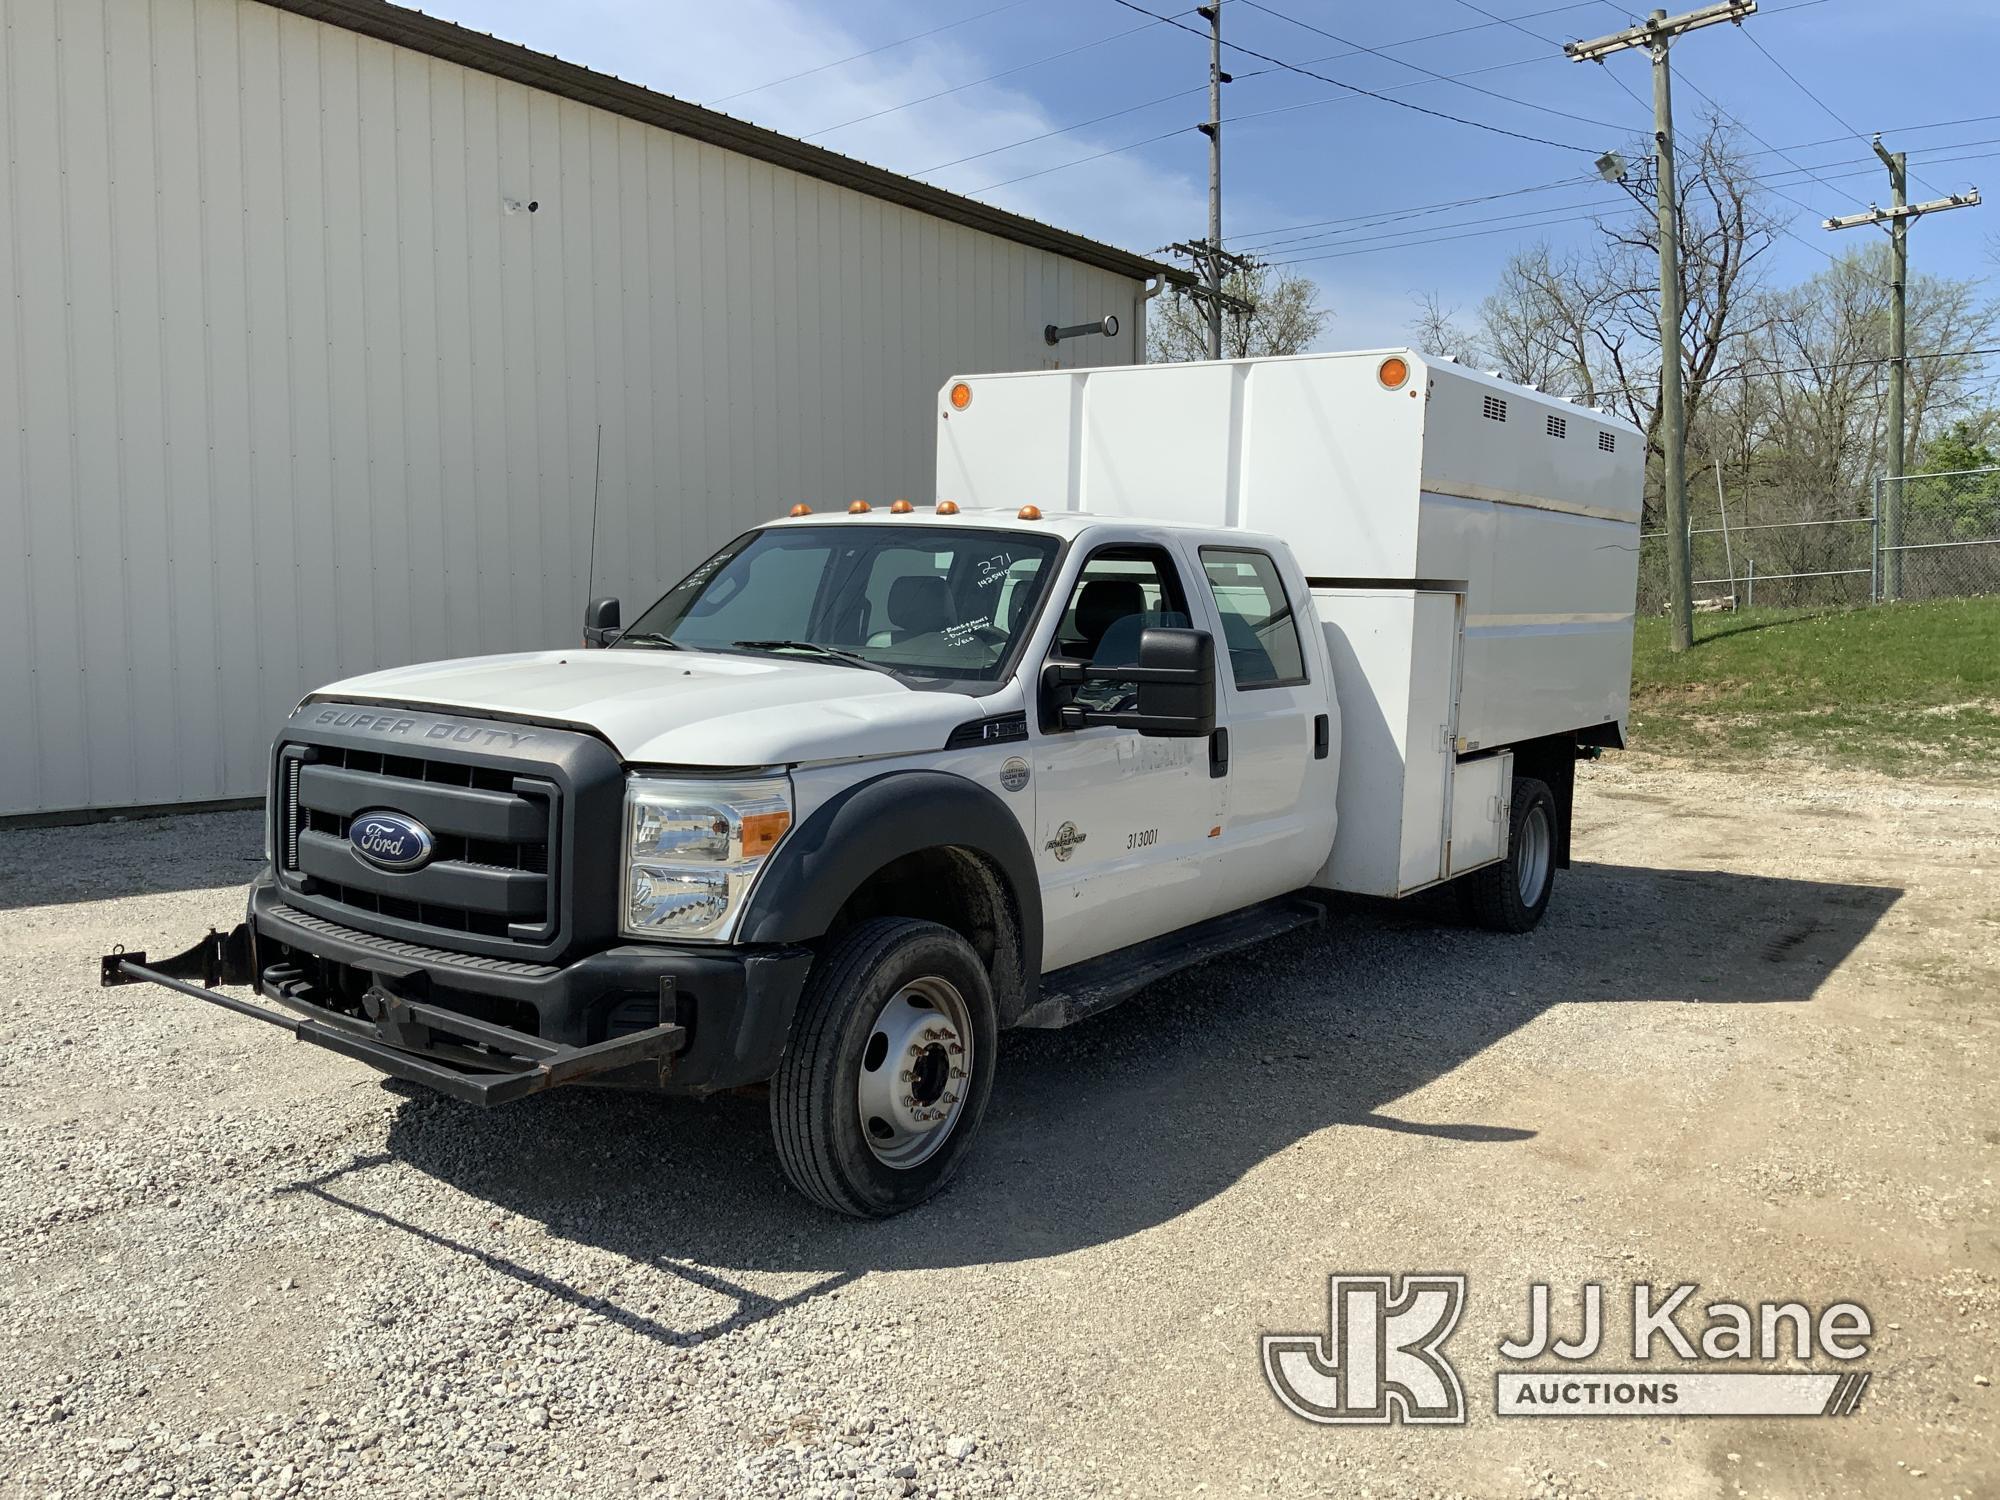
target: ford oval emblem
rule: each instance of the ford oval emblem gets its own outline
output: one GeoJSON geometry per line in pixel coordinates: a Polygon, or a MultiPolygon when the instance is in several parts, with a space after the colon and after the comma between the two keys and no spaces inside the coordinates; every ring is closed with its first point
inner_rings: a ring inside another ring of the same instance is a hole
{"type": "Polygon", "coordinates": [[[414,871],[428,863],[434,852],[434,837],[422,824],[407,816],[390,811],[375,811],[356,815],[350,823],[349,842],[362,859],[383,868],[394,871],[414,871]]]}

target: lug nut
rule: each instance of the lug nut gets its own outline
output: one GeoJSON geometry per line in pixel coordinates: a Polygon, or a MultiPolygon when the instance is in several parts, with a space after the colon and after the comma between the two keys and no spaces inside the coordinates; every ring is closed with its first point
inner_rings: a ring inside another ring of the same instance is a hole
{"type": "Polygon", "coordinates": [[[913,1070],[905,1069],[900,1074],[900,1081],[907,1083],[912,1082],[914,1075],[913,1070]]]}
{"type": "MultiPolygon", "coordinates": [[[[955,1079],[962,1079],[967,1076],[964,1069],[956,1067],[951,1068],[950,1076],[955,1079]]],[[[906,1074],[906,1078],[910,1075],[906,1074]]]]}

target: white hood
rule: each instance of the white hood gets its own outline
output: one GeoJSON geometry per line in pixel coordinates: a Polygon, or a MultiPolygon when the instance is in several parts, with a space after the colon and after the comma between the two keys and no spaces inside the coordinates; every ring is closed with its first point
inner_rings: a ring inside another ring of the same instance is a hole
{"type": "Polygon", "coordinates": [[[628,762],[742,768],[939,750],[958,724],[1015,707],[1011,688],[991,698],[974,698],[956,691],[917,691],[881,672],[802,659],[643,649],[579,650],[488,656],[414,665],[353,677],[318,690],[315,697],[372,699],[473,711],[481,715],[577,725],[598,731],[628,762]]]}

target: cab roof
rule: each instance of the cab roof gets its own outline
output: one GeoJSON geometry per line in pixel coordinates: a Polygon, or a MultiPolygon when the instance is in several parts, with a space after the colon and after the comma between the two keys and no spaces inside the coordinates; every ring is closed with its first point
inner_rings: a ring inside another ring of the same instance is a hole
{"type": "Polygon", "coordinates": [[[1054,537],[1067,541],[1096,529],[1114,528],[1120,531],[1155,531],[1223,540],[1231,539],[1268,544],[1281,540],[1268,534],[1192,524],[1188,522],[1060,509],[1045,510],[1035,517],[1023,517],[1023,506],[978,507],[962,505],[955,513],[939,515],[935,503],[915,505],[903,513],[892,512],[887,504],[871,503],[868,512],[852,513],[835,505],[803,516],[782,516],[763,524],[766,529],[806,526],[908,526],[914,524],[1010,531],[1054,537]]]}

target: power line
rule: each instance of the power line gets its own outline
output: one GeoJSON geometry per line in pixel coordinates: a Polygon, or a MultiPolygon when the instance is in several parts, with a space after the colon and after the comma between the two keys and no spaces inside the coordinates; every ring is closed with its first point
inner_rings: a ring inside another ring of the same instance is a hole
{"type": "MultiPolygon", "coordinates": [[[[1294,250],[1311,243],[1334,239],[1394,222],[1404,221],[1449,211],[1445,206],[1416,212],[1397,212],[1357,217],[1338,226],[1300,235],[1270,239],[1241,248],[1245,254],[1260,256],[1289,247],[1294,250]]],[[[1435,228],[1455,228],[1460,223],[1486,223],[1593,206],[1580,201],[1561,205],[1552,205],[1430,227],[1435,228]]],[[[1583,186],[1583,180],[1578,178],[1574,185],[1583,186]]],[[[1473,205],[1459,204],[1452,207],[1473,205]]]]}
{"type": "Polygon", "coordinates": [[[1138,141],[1100,151],[1056,165],[1023,174],[967,191],[964,196],[976,197],[1024,181],[1117,155],[1197,130],[1197,124],[1188,124],[1138,141]]]}
{"type": "MultiPolygon", "coordinates": [[[[1868,138],[1806,85],[1752,34],[1744,29],[1744,34],[1754,47],[1803,94],[1852,136],[1864,144],[1868,144],[1868,138]]],[[[1918,176],[1916,180],[1934,192],[1942,191],[1918,176]]]]}
{"type": "Polygon", "coordinates": [[[712,108],[723,103],[854,62],[1027,4],[1030,0],[1008,0],[1004,4],[810,68],[747,89],[706,101],[704,107],[712,108]]]}
{"type": "MultiPolygon", "coordinates": [[[[1270,237],[1333,226],[1368,226],[1393,219],[1423,217],[1435,213],[1558,189],[1597,183],[1595,174],[1580,174],[1529,186],[1423,204],[1268,227],[1229,237],[1230,242],[1251,253],[1279,244],[1270,237]]],[[[2000,143],[2000,136],[1960,142],[1944,143],[1923,149],[1934,152],[1956,150],[2000,143]]],[[[1765,186],[1804,169],[1790,165],[1778,171],[1756,174],[1747,179],[1765,186]]],[[[1932,125],[1899,127],[1902,132],[1979,122],[1992,116],[1937,122],[1932,125]]],[[[1832,173],[1830,183],[1873,173],[1873,167],[1832,173]]],[[[1799,150],[1815,145],[1839,144],[1846,137],[1816,142],[1799,143],[1786,149],[1799,150]]],[[[1942,158],[1939,164],[1959,161],[1989,159],[1986,155],[1942,158]]],[[[1822,164],[1814,170],[1825,172],[1846,162],[1822,164]]],[[[1307,235],[1302,239],[1313,239],[1321,236],[1307,235]]]]}
{"type": "Polygon", "coordinates": [[[1591,221],[1602,217],[1601,213],[1585,213],[1528,224],[1514,224],[1495,228],[1481,229],[1459,234],[1442,234],[1390,244],[1286,258],[1265,262],[1270,266],[1279,267],[1317,262],[1391,250],[1414,248],[1465,239],[1517,232],[1524,229],[1536,229],[1570,223],[1591,221]]]}
{"type": "MultiPolygon", "coordinates": [[[[915,170],[911,175],[922,177],[960,165],[1028,145],[1057,137],[1179,98],[1203,92],[1202,85],[1152,99],[1141,104],[1127,107],[985,150],[966,155],[951,161],[915,170]]],[[[988,82],[1106,42],[1147,29],[1162,22],[1150,19],[1141,25],[1105,38],[1041,58],[949,89],[941,90],[903,104],[888,107],[808,135],[802,139],[812,140],[829,133],[950,94],[988,82]]],[[[1355,47],[1348,51],[1308,60],[1308,65],[1373,52],[1381,53],[1391,49],[1414,45],[1424,42],[1489,29],[1493,25],[1504,24],[1497,20],[1491,23],[1456,28],[1383,44],[1381,49],[1355,47]]],[[[1070,163],[1057,166],[971,191],[975,194],[1061,169],[1068,165],[1077,165],[1100,159],[1105,155],[1134,149],[1169,137],[1165,136],[1154,136],[1110,152],[1099,152],[1070,163]]],[[[1538,56],[1505,63],[1492,64],[1451,74],[1429,74],[1430,79],[1437,81],[1454,81],[1477,74],[1504,70],[1540,62],[1546,60],[1538,56]]],[[[1314,100],[1231,117],[1236,120],[1256,119],[1267,115],[1334,102],[1353,97],[1351,90],[1333,99],[1314,100]]],[[[1529,14],[1536,16],[1560,13],[1596,4],[1599,0],[1576,0],[1574,2],[1529,14]]],[[[1240,82],[1287,70],[1278,66],[1246,71],[1235,75],[1235,81],[1240,82]]],[[[1422,86],[1419,81],[1390,87],[1390,91],[1422,86]]],[[[1182,11],[1174,14],[1169,20],[1184,16],[1190,12],[1182,11]]],[[[1593,121],[1589,123],[1609,123],[1593,121]]]]}
{"type": "Polygon", "coordinates": [[[1581,123],[1622,130],[1632,127],[1576,114],[1507,95],[1463,81],[1461,77],[1444,75],[1410,61],[1391,56],[1386,50],[1358,43],[1255,0],[1241,0],[1251,8],[1364,53],[1421,73],[1434,80],[1454,82],[1460,87],[1520,108],[1530,109],[1581,123]]]}
{"type": "MultiPolygon", "coordinates": [[[[1591,148],[1532,135],[1434,109],[1351,84],[1309,68],[1237,43],[1224,43],[1232,50],[1284,69],[1402,109],[1515,139],[1580,154],[1596,155],[1591,148]]],[[[1175,26],[1194,35],[1206,37],[1194,28],[1150,10],[1133,0],[1113,0],[1116,4],[1175,26]]]]}
{"type": "Polygon", "coordinates": [[[1499,199],[1549,190],[1595,180],[1593,176],[1577,175],[1537,185],[1395,210],[1382,210],[1356,215],[1277,226],[1228,237],[1232,240],[1253,239],[1331,224],[1341,224],[1397,214],[1414,215],[1461,206],[1470,206],[1499,199]]]}
{"type": "MultiPolygon", "coordinates": [[[[966,191],[966,196],[976,196],[1013,184],[1144,147],[1200,128],[1198,124],[1190,124],[1119,146],[1098,151],[1088,155],[1015,176],[1004,180],[966,191]]],[[[1256,119],[1297,110],[1344,102],[1356,97],[1356,91],[1350,89],[1341,95],[1297,102],[1230,117],[1231,123],[1256,119]]],[[[1067,133],[1079,125],[1046,132],[1042,135],[977,154],[981,156],[996,154],[1018,145],[1030,144],[1034,141],[1067,133]]],[[[1542,58],[1528,58],[1500,64],[1489,64],[1479,68],[1467,70],[1467,75],[1493,71],[1540,62],[1542,58]]],[[[1386,86],[1388,92],[1429,86],[1431,79],[1415,79],[1403,84],[1386,86]]],[[[936,167],[925,168],[912,175],[923,176],[958,163],[947,163],[936,167]]],[[[1155,100],[1146,105],[1133,107],[1144,108],[1165,101],[1155,100]]],[[[1257,74],[1236,75],[1239,81],[1257,74]]],[[[1122,110],[1113,114],[1130,113],[1134,110],[1122,110]]],[[[1384,97],[1379,93],[1370,97],[1384,97]]],[[[1398,100],[1390,100],[1394,103],[1404,103],[1398,100]]],[[[961,158],[967,161],[974,158],[961,158]]],[[[1420,106],[1405,106],[1415,108],[1420,106]]]]}
{"type": "Polygon", "coordinates": [[[1160,23],[1150,20],[1133,27],[1027,61],[964,83],[937,90],[899,104],[888,106],[813,132],[800,138],[810,141],[841,130],[1026,71],[1150,29],[1160,23]]]}
{"type": "MultiPolygon", "coordinates": [[[[1263,262],[1273,266],[1293,265],[1399,249],[1415,248],[1462,239],[1597,220],[1605,216],[1605,209],[1526,223],[1505,225],[1499,228],[1479,229],[1469,233],[1434,233],[1429,230],[1403,232],[1417,237],[1405,238],[1400,235],[1369,236],[1348,242],[1365,248],[1336,250],[1308,255],[1294,255],[1263,262]],[[1397,243],[1368,244],[1364,241],[1395,238],[1397,243]]],[[[1449,231],[1493,221],[1476,219],[1431,227],[1437,231],[1449,231]]],[[[1984,160],[2000,157],[2000,151],[1944,159],[1948,161],[1984,160]]],[[[1531,213],[1552,214],[1574,205],[1552,205],[1531,213]]],[[[1841,257],[1829,254],[1807,241],[1808,245],[1837,263],[1841,257]]],[[[1848,177],[1870,175],[1867,168],[1840,175],[1848,177]]],[[[1502,218],[1524,218],[1525,214],[1496,216],[1502,218]]],[[[1357,225],[1367,229],[1373,225],[1357,225]]]]}
{"type": "Polygon", "coordinates": [[[1849,134],[1865,144],[1867,137],[1807,86],[1747,29],[1739,28],[1753,47],[1761,54],[1802,93],[1849,134]]]}
{"type": "MultiPolygon", "coordinates": [[[[911,175],[923,177],[971,162],[1074,132],[1084,128],[1206,91],[1206,85],[1199,85],[1069,125],[967,155],[939,164],[919,169],[911,175]]],[[[1188,125],[1180,130],[1196,128],[1188,125]]],[[[1134,148],[1124,146],[1120,151],[1134,148]]],[[[1097,158],[1087,157],[1081,160],[1091,160],[1097,158]]]]}

